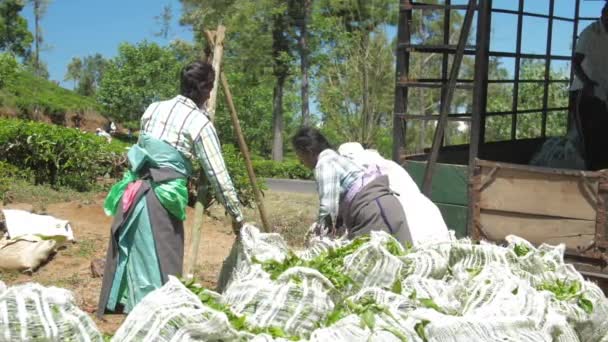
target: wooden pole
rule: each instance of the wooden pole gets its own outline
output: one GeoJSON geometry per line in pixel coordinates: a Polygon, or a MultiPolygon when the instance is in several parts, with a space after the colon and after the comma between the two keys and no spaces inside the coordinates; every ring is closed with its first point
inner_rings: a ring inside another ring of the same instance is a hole
{"type": "MultiPolygon", "coordinates": [[[[202,168],[199,173],[198,184],[197,199],[195,205],[194,216],[194,220],[191,231],[191,245],[190,262],[188,265],[187,278],[192,279],[195,275],[195,271],[198,265],[198,253],[200,245],[201,233],[204,216],[204,207],[208,194],[208,189],[209,185],[202,168]]],[[[209,118],[213,123],[215,116],[215,112],[217,104],[217,90],[218,90],[221,61],[223,57],[223,45],[225,34],[225,26],[219,25],[216,32],[212,32],[207,30],[204,31],[209,45],[213,46],[212,59],[212,65],[215,71],[214,87],[206,104],[206,109],[209,114],[209,118]]]]}
{"type": "Polygon", "coordinates": [[[245,162],[249,178],[253,189],[256,202],[259,210],[264,232],[269,232],[270,228],[265,209],[257,183],[251,160],[249,151],[243,135],[237,113],[233,101],[232,97],[225,74],[221,71],[220,76],[222,85],[224,92],[230,111],[231,119],[237,136],[238,142],[241,152],[245,158],[245,162]]]}
{"type": "Polygon", "coordinates": [[[218,25],[216,32],[211,32],[205,29],[205,34],[207,38],[208,42],[214,46],[213,52],[212,65],[215,72],[216,73],[213,88],[210,94],[210,98],[207,102],[207,110],[209,113],[211,121],[214,121],[215,114],[217,103],[217,95],[219,87],[219,75],[221,71],[221,63],[223,56],[225,33],[225,27],[222,25],[218,25]]]}

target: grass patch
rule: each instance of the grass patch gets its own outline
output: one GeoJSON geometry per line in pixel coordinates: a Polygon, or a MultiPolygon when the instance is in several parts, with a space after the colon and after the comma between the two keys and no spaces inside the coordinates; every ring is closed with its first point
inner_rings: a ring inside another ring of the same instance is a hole
{"type": "Polygon", "coordinates": [[[82,258],[89,259],[93,257],[97,248],[97,240],[84,240],[80,240],[76,242],[76,244],[71,245],[61,254],[71,257],[78,257],[82,258]]]}
{"type": "Polygon", "coordinates": [[[67,277],[59,279],[48,286],[54,286],[62,288],[71,289],[73,289],[77,287],[84,282],[83,281],[83,280],[78,273],[73,273],[73,274],[67,277]]]}
{"type": "Polygon", "coordinates": [[[9,283],[13,282],[17,280],[21,274],[19,271],[15,270],[1,270],[0,273],[0,281],[4,282],[9,283]]]}
{"type": "Polygon", "coordinates": [[[61,188],[55,189],[48,185],[32,185],[29,181],[17,179],[13,179],[9,185],[5,195],[5,202],[20,203],[31,203],[35,212],[43,213],[49,204],[73,201],[90,201],[97,193],[96,191],[86,192],[80,192],[67,188],[61,188]]]}
{"type": "MultiPolygon", "coordinates": [[[[289,245],[295,247],[300,247],[304,245],[305,241],[305,235],[310,226],[316,219],[318,211],[318,196],[314,194],[284,193],[269,191],[265,191],[264,203],[270,223],[274,232],[281,234],[289,245]]],[[[261,220],[259,216],[259,212],[257,208],[248,208],[244,210],[245,221],[254,223],[256,226],[261,227],[261,220]]],[[[230,226],[230,218],[224,215],[224,209],[218,205],[214,205],[210,211],[212,216],[221,218],[226,225],[230,226]]]]}

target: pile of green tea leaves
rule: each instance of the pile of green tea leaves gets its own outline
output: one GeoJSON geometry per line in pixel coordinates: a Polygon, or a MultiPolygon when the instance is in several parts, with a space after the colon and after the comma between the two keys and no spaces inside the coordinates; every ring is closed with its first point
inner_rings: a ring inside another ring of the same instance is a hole
{"type": "Polygon", "coordinates": [[[284,332],[282,328],[278,327],[267,327],[263,328],[251,326],[247,321],[246,316],[241,316],[237,315],[226,305],[218,301],[214,295],[210,291],[194,282],[194,279],[189,280],[181,279],[181,282],[191,291],[196,294],[203,304],[217,311],[224,313],[231,325],[235,330],[248,332],[256,335],[265,333],[275,338],[281,338],[293,341],[298,341],[301,339],[296,336],[290,336],[284,332]]]}
{"type": "MultiPolygon", "coordinates": [[[[262,262],[253,257],[253,263],[259,263],[266,272],[270,274],[271,279],[275,280],[284,272],[288,269],[294,267],[305,267],[317,270],[331,282],[338,291],[343,290],[348,286],[354,284],[353,280],[344,273],[344,262],[345,258],[360,249],[362,245],[367,244],[370,240],[370,236],[360,236],[344,246],[321,253],[320,255],[309,261],[303,260],[294,253],[291,250],[283,262],[279,262],[275,260],[271,260],[262,262]]],[[[398,256],[403,256],[406,252],[403,247],[399,246],[397,240],[387,240],[384,247],[393,255],[398,256]]]]}
{"type": "MultiPolygon", "coordinates": [[[[555,341],[554,336],[560,336],[559,341],[586,342],[608,341],[608,300],[596,285],[587,281],[572,267],[563,262],[564,247],[543,245],[538,248],[518,237],[508,237],[506,247],[465,239],[413,247],[403,247],[390,235],[379,231],[350,241],[314,240],[310,249],[297,251],[287,249],[279,236],[262,233],[254,227],[241,232],[241,255],[232,280],[221,294],[206,289],[190,281],[164,292],[165,296],[147,304],[159,303],[157,321],[172,321],[173,326],[143,332],[139,335],[162,336],[164,331],[173,336],[180,332],[179,322],[184,322],[183,332],[191,329],[204,334],[206,340],[225,340],[279,342],[293,340],[314,342],[331,341],[485,342],[490,335],[495,340],[531,342],[555,341]],[[177,292],[185,311],[179,313],[179,307],[169,305],[177,292]],[[162,317],[164,305],[171,306],[171,312],[162,317]],[[189,312],[201,312],[200,316],[190,319],[189,312]],[[213,332],[221,327],[225,333],[213,332]],[[199,299],[194,304],[192,293],[199,299]]],[[[137,336],[133,331],[121,336],[137,336]]],[[[139,329],[139,324],[132,324],[133,329],[139,329]]]]}
{"type": "Polygon", "coordinates": [[[543,291],[548,291],[554,294],[558,301],[567,301],[575,299],[578,306],[587,313],[590,314],[593,312],[593,303],[583,295],[581,283],[578,281],[567,281],[559,279],[553,282],[546,282],[540,285],[537,289],[543,291]]]}

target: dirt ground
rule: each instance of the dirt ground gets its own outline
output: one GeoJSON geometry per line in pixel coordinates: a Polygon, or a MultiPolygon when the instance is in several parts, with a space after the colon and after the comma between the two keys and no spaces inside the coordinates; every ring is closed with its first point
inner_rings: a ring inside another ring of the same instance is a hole
{"type": "MultiPolygon", "coordinates": [[[[104,194],[97,194],[93,199],[51,204],[46,207],[45,213],[63,219],[70,220],[77,242],[59,250],[53,258],[32,275],[27,275],[14,272],[0,272],[0,279],[9,285],[30,282],[37,282],[46,286],[56,286],[68,289],[74,292],[79,307],[91,314],[101,332],[113,334],[126,317],[122,315],[107,315],[103,321],[94,317],[101,285],[101,278],[93,278],[90,265],[92,260],[105,257],[112,218],[105,215],[102,209],[104,194]]],[[[215,218],[205,216],[198,259],[197,277],[203,286],[214,289],[222,262],[229,252],[234,239],[228,219],[224,217],[221,209],[211,213],[215,218]]],[[[294,222],[302,221],[303,216],[314,218],[315,199],[310,196],[290,196],[292,212],[287,206],[283,213],[283,219],[273,211],[271,217],[275,224],[275,230],[280,232],[289,226],[294,226],[294,222]]],[[[193,214],[193,208],[188,208],[188,218],[185,223],[186,239],[185,270],[190,256],[189,245],[193,214]]],[[[273,195],[267,201],[269,208],[276,208],[276,203],[285,203],[285,195],[273,195]]],[[[18,208],[27,209],[29,205],[20,205],[7,205],[6,208],[18,208]]],[[[245,215],[255,220],[255,212],[249,209],[245,215]]],[[[295,231],[294,235],[302,235],[295,231]]]]}

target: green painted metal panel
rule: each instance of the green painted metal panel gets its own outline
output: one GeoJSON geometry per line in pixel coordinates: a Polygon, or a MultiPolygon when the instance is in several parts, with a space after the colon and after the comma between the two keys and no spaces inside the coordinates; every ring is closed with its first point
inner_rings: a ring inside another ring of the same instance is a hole
{"type": "Polygon", "coordinates": [[[466,206],[462,206],[452,205],[448,204],[436,203],[443,216],[444,220],[448,226],[448,228],[455,231],[458,238],[462,238],[467,236],[467,225],[468,209],[466,206]]]}
{"type": "MultiPolygon", "coordinates": [[[[436,203],[464,206],[468,206],[468,171],[467,166],[437,163],[432,181],[431,200],[436,203]]],[[[405,168],[417,184],[421,188],[425,170],[426,162],[414,161],[406,161],[405,168]]]]}

